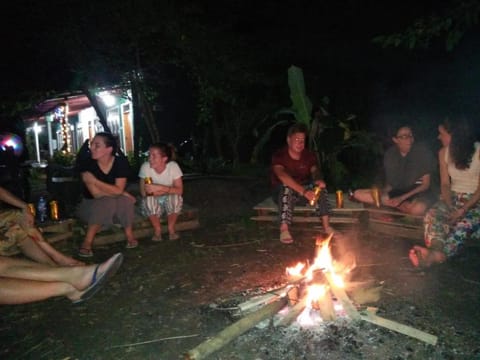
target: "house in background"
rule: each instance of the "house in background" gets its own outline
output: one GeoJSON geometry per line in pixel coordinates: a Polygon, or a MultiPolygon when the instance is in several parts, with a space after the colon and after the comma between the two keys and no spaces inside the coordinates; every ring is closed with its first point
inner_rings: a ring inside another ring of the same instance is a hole
{"type": "MultiPolygon", "coordinates": [[[[91,139],[97,133],[105,130],[95,109],[86,95],[81,92],[70,92],[47,99],[34,106],[32,114],[24,118],[28,148],[32,150],[29,156],[38,163],[43,163],[57,151],[61,151],[65,153],[76,153],[85,141],[91,139]],[[32,158],[35,153],[35,159],[32,158]]],[[[133,105],[131,99],[131,90],[126,90],[118,87],[101,90],[93,94],[104,112],[104,117],[111,133],[118,137],[120,147],[125,154],[134,151],[133,135],[134,131],[133,120],[133,105]]]]}

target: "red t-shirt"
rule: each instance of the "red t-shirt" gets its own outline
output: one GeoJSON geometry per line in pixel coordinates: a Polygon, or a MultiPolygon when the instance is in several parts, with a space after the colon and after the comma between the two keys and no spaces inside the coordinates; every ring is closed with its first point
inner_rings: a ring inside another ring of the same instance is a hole
{"type": "Polygon", "coordinates": [[[314,153],[306,149],[302,151],[300,159],[296,160],[291,157],[288,152],[288,146],[285,147],[276,151],[272,156],[271,181],[273,188],[281,184],[281,182],[273,171],[273,166],[278,165],[282,165],[287,173],[296,181],[301,184],[307,183],[312,180],[312,175],[311,170],[313,166],[317,166],[317,160],[314,153]]]}

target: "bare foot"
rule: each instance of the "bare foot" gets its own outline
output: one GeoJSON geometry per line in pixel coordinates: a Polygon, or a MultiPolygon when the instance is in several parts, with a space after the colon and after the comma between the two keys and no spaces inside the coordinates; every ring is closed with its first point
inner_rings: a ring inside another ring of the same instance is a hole
{"type": "Polygon", "coordinates": [[[411,262],[414,267],[427,268],[436,263],[441,263],[445,261],[446,257],[442,252],[434,250],[427,249],[427,248],[415,245],[409,252],[409,258],[411,262]]]}

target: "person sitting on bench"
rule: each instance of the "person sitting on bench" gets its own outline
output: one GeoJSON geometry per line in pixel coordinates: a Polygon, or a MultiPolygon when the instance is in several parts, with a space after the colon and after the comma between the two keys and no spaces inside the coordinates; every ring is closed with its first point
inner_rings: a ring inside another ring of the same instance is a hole
{"type": "MultiPolygon", "coordinates": [[[[394,129],[392,140],[394,144],[385,152],[383,161],[385,177],[385,185],[380,194],[380,201],[382,205],[397,209],[403,213],[414,215],[423,215],[426,211],[436,200],[431,189],[431,175],[434,170],[435,161],[432,153],[425,145],[418,143],[414,143],[414,137],[411,126],[407,125],[402,125],[394,129]]],[[[375,204],[375,200],[371,189],[357,189],[354,193],[354,198],[358,201],[368,204],[375,204]]]]}
{"type": "Polygon", "coordinates": [[[427,267],[433,264],[443,262],[459,253],[463,249],[465,241],[472,238],[480,239],[480,143],[476,138],[473,125],[467,119],[458,119],[454,122],[446,121],[439,126],[439,138],[443,146],[439,152],[438,159],[440,168],[441,192],[441,200],[434,205],[427,213],[424,219],[424,235],[425,247],[415,245],[410,251],[409,257],[413,265],[417,267],[427,267]]]}
{"type": "Polygon", "coordinates": [[[0,201],[15,208],[0,210],[0,255],[5,256],[20,252],[31,259],[39,263],[51,266],[79,266],[85,264],[58,251],[45,241],[40,231],[34,225],[34,218],[25,202],[4,188],[0,186],[0,201]]]}
{"type": "Polygon", "coordinates": [[[329,218],[330,206],[328,199],[325,182],[320,177],[320,173],[317,159],[314,153],[305,148],[305,143],[308,132],[307,128],[304,124],[296,123],[289,128],[286,139],[287,145],[275,152],[272,157],[271,168],[272,197],[278,206],[280,218],[280,241],[287,244],[292,243],[293,239],[289,231],[295,204],[302,199],[305,202],[314,200],[316,196],[314,192],[314,187],[317,186],[321,188],[320,196],[315,206],[318,214],[321,218],[325,233],[332,233],[333,230],[329,224],[329,218]]]}

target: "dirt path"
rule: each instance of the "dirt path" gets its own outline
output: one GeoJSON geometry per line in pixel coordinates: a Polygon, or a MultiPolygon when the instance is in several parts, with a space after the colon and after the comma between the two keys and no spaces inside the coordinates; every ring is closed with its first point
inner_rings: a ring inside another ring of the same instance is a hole
{"type": "MultiPolygon", "coordinates": [[[[201,208],[202,228],[183,233],[180,241],[156,243],[144,240],[138,249],[125,251],[122,244],[116,244],[97,250],[94,261],[101,261],[117,251],[124,251],[126,260],[119,272],[102,291],[84,305],[72,306],[66,299],[54,299],[34,304],[0,307],[0,359],[181,359],[183,354],[236,320],[229,311],[220,310],[251,296],[286,283],[284,269],[298,261],[312,258],[317,229],[312,226],[292,229],[296,242],[289,246],[279,243],[276,227],[249,222],[250,208],[266,194],[263,183],[203,180],[189,186],[188,203],[201,208]],[[169,337],[185,337],[171,340],[161,340],[169,337]]],[[[479,301],[480,287],[479,280],[480,260],[478,248],[472,248],[461,258],[426,273],[413,273],[406,257],[410,244],[404,240],[374,237],[363,230],[352,233],[345,229],[346,241],[335,246],[355,252],[358,265],[352,277],[356,281],[371,279],[384,285],[380,301],[372,305],[378,307],[380,315],[438,336],[439,342],[435,347],[367,323],[354,323],[341,319],[313,329],[288,328],[279,330],[268,327],[253,329],[209,357],[213,359],[472,359],[480,357],[479,335],[480,323],[479,301]]],[[[64,251],[73,252],[80,238],[76,237],[73,242],[61,244],[64,251]]]]}

